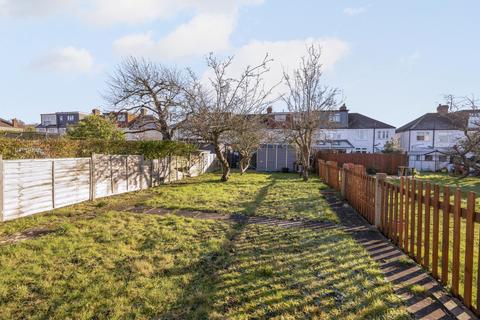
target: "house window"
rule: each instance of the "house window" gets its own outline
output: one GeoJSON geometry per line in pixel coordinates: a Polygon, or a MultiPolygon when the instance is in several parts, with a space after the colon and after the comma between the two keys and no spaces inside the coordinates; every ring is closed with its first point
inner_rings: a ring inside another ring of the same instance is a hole
{"type": "Polygon", "coordinates": [[[438,159],[440,163],[441,162],[448,162],[448,157],[445,155],[439,155],[438,159]]]}
{"type": "Polygon", "coordinates": [[[415,160],[417,161],[421,161],[422,159],[421,160],[421,155],[416,155],[415,160]]]}
{"type": "Polygon", "coordinates": [[[67,121],[74,121],[75,118],[74,115],[68,115],[67,117],[67,121]]]}
{"type": "Polygon", "coordinates": [[[438,142],[441,143],[448,143],[449,139],[449,138],[448,134],[439,134],[438,137],[438,142]]]}
{"type": "Polygon", "coordinates": [[[425,155],[425,161],[433,161],[433,155],[425,155]]]}
{"type": "Polygon", "coordinates": [[[332,122],[336,122],[336,123],[340,122],[340,114],[329,114],[329,121],[332,122]]]}
{"type": "Polygon", "coordinates": [[[125,121],[125,114],[119,114],[117,118],[118,121],[123,122],[125,121]]]}
{"type": "Polygon", "coordinates": [[[367,153],[367,148],[355,148],[355,153],[367,153]]]}
{"type": "Polygon", "coordinates": [[[367,138],[367,132],[363,130],[357,130],[357,138],[360,140],[366,140],[367,138]]]}
{"type": "Polygon", "coordinates": [[[63,116],[59,116],[60,123],[61,122],[63,122],[63,116]]]}
{"type": "Polygon", "coordinates": [[[279,121],[280,122],[286,121],[286,115],[284,114],[277,114],[273,117],[275,117],[275,121],[279,121]]]}
{"type": "Polygon", "coordinates": [[[416,140],[419,141],[430,141],[430,133],[428,132],[417,132],[416,140]]]}

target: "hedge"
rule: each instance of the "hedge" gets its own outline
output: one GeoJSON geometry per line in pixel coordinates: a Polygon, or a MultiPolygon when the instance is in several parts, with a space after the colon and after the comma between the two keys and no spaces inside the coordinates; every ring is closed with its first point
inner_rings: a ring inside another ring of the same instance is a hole
{"type": "Polygon", "coordinates": [[[89,157],[92,153],[103,154],[143,154],[148,159],[158,158],[170,155],[175,155],[179,156],[186,155],[197,150],[194,146],[186,143],[174,141],[120,141],[98,140],[77,140],[66,138],[30,140],[6,138],[0,137],[0,153],[4,159],[64,158],[77,157],[89,157]]]}

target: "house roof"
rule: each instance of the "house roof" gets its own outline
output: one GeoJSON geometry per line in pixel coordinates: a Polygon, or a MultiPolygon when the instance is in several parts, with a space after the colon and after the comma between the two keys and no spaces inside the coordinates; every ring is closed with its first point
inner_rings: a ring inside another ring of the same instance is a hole
{"type": "Polygon", "coordinates": [[[332,140],[327,140],[329,139],[326,140],[316,144],[315,147],[317,149],[353,149],[354,147],[348,140],[344,139],[332,140]]]}
{"type": "Polygon", "coordinates": [[[463,124],[462,122],[465,117],[458,117],[462,114],[459,112],[455,112],[453,113],[444,114],[438,113],[427,113],[412,121],[397,129],[396,132],[403,132],[411,130],[457,130],[461,128],[463,124]]]}
{"type": "Polygon", "coordinates": [[[13,125],[11,121],[6,120],[2,118],[0,118],[0,127],[13,127],[13,125]]]}
{"type": "Polygon", "coordinates": [[[381,129],[395,129],[395,127],[391,125],[385,123],[371,118],[366,116],[359,113],[349,113],[348,116],[348,129],[374,129],[372,128],[381,129]]]}

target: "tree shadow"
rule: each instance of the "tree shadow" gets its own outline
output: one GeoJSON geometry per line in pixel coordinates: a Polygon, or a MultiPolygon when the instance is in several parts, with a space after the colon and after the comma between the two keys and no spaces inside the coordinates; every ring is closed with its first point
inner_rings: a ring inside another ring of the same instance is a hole
{"type": "MultiPolygon", "coordinates": [[[[383,279],[375,264],[360,246],[354,244],[351,236],[331,224],[326,225],[290,222],[255,216],[256,211],[265,204],[269,191],[281,181],[282,177],[274,174],[269,177],[269,183],[260,189],[253,200],[246,204],[240,213],[251,217],[234,224],[220,250],[209,253],[187,269],[195,270],[195,275],[184,289],[182,295],[168,313],[158,315],[159,319],[224,319],[247,318],[265,319],[272,318],[339,318],[343,317],[376,318],[408,318],[398,298],[392,294],[390,287],[383,279]]],[[[176,270],[180,274],[185,270],[176,270]]]]}

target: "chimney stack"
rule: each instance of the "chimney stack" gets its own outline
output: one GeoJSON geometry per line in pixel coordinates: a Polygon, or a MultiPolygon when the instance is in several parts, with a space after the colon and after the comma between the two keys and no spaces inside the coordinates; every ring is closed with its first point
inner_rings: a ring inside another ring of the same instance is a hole
{"type": "Polygon", "coordinates": [[[449,110],[449,106],[447,105],[445,105],[439,104],[437,108],[437,113],[443,115],[444,115],[448,114],[449,110]]]}
{"type": "Polygon", "coordinates": [[[19,121],[15,118],[11,120],[12,126],[15,128],[19,128],[20,126],[20,125],[19,121]]]}
{"type": "Polygon", "coordinates": [[[267,114],[270,114],[274,111],[273,110],[272,106],[268,106],[267,109],[267,114]]]}
{"type": "Polygon", "coordinates": [[[339,108],[339,111],[344,112],[348,112],[348,110],[345,103],[339,108]]]}
{"type": "Polygon", "coordinates": [[[140,115],[142,117],[146,116],[147,111],[146,108],[141,108],[140,115]]]}
{"type": "Polygon", "coordinates": [[[92,110],[92,114],[98,116],[102,115],[101,114],[101,111],[97,108],[96,108],[92,110]]]}

